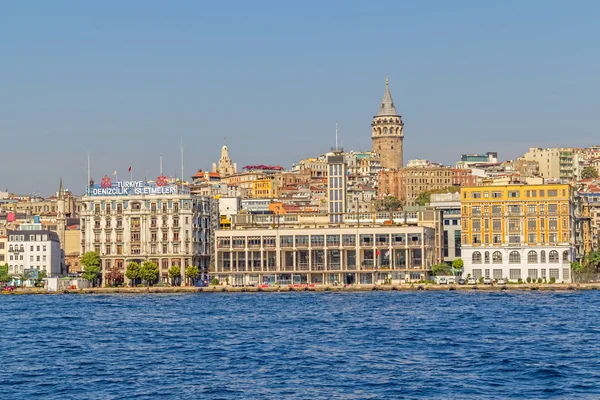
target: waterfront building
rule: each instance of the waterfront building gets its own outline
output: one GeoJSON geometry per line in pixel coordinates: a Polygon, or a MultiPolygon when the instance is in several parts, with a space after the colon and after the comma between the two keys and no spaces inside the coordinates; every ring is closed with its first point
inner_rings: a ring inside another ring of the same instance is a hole
{"type": "Polygon", "coordinates": [[[464,262],[464,274],[475,278],[488,277],[495,279],[503,278],[512,281],[541,278],[567,282],[571,281],[570,262],[575,260],[575,223],[573,193],[572,186],[565,184],[530,185],[522,184],[496,184],[486,181],[483,186],[461,188],[462,222],[462,258],[464,262]]]}
{"type": "Polygon", "coordinates": [[[456,259],[461,257],[461,243],[462,235],[461,208],[460,193],[446,193],[444,194],[431,194],[430,206],[436,210],[440,211],[443,222],[443,242],[442,246],[443,256],[443,261],[449,265],[456,259]]]}
{"type": "Polygon", "coordinates": [[[198,267],[203,279],[208,271],[211,252],[211,222],[218,224],[216,213],[218,209],[212,206],[212,198],[192,195],[187,188],[167,182],[162,174],[155,183],[140,181],[125,181],[111,182],[109,177],[105,176],[101,183],[88,188],[82,201],[81,222],[81,254],[90,251],[97,251],[100,256],[103,281],[107,273],[115,266],[124,274],[128,262],[152,261],[160,268],[159,280],[168,281],[168,269],[172,266],[179,266],[183,277],[187,266],[194,265],[198,267]]]}
{"type": "Polygon", "coordinates": [[[384,94],[380,106],[376,115],[374,116],[371,124],[372,128],[372,152],[378,154],[380,158],[382,168],[393,169],[400,169],[403,165],[403,128],[404,124],[401,117],[396,110],[389,88],[389,83],[387,75],[386,77],[386,84],[384,94]]]}
{"type": "Polygon", "coordinates": [[[8,242],[7,241],[8,250],[8,271],[9,275],[13,276],[13,283],[18,285],[25,284],[30,286],[37,277],[40,271],[45,271],[48,277],[54,276],[58,276],[62,274],[62,264],[60,243],[58,233],[47,230],[7,230],[8,242]],[[24,282],[20,278],[23,274],[31,277],[24,282]]]}
{"type": "Polygon", "coordinates": [[[352,284],[356,283],[367,284],[389,281],[393,283],[412,282],[429,278],[432,265],[436,262],[436,241],[434,228],[419,225],[420,216],[415,213],[411,215],[399,212],[394,214],[384,213],[363,215],[345,216],[342,224],[331,225],[328,214],[296,215],[234,215],[232,229],[215,231],[216,247],[216,267],[211,272],[211,278],[216,278],[221,282],[236,285],[253,285],[266,283],[291,284],[352,284]]]}

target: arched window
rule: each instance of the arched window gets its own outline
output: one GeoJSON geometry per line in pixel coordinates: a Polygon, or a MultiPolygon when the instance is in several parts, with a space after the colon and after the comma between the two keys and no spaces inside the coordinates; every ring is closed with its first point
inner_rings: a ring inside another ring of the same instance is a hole
{"type": "Polygon", "coordinates": [[[520,255],[518,251],[511,251],[509,254],[509,263],[515,264],[520,263],[520,255]]]}
{"type": "Polygon", "coordinates": [[[383,129],[383,134],[387,134],[388,133],[388,129],[386,128],[383,129]]]}
{"type": "Polygon", "coordinates": [[[546,261],[546,254],[544,250],[542,250],[540,254],[540,263],[545,263],[546,261]]]}
{"type": "Polygon", "coordinates": [[[492,255],[492,262],[495,264],[501,264],[502,262],[502,255],[499,251],[495,251],[492,255]]]}
{"type": "Polygon", "coordinates": [[[551,250],[549,254],[549,262],[552,263],[558,263],[559,261],[559,255],[557,251],[555,250],[551,250]]]}
{"type": "Polygon", "coordinates": [[[489,251],[486,251],[484,254],[484,259],[486,264],[489,264],[490,262],[490,255],[489,251]]]}
{"type": "Polygon", "coordinates": [[[482,261],[481,254],[479,251],[477,251],[473,253],[472,258],[472,263],[475,264],[481,264],[482,261]]]}
{"type": "Polygon", "coordinates": [[[532,250],[528,252],[527,259],[528,263],[533,264],[531,263],[536,263],[538,262],[537,258],[537,254],[536,251],[532,250]]]}
{"type": "Polygon", "coordinates": [[[563,257],[562,259],[563,263],[568,262],[569,262],[569,253],[568,251],[564,251],[563,253],[563,257]]]}

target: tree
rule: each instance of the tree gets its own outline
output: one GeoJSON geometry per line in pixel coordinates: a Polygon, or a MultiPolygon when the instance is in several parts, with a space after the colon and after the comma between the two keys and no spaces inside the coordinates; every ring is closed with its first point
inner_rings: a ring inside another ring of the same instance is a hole
{"type": "Polygon", "coordinates": [[[47,272],[44,270],[40,270],[38,273],[38,278],[36,279],[35,286],[38,287],[43,287],[43,280],[47,278],[47,272]]]}
{"type": "Polygon", "coordinates": [[[123,274],[117,266],[115,264],[107,274],[106,278],[110,283],[111,285],[116,286],[121,283],[123,282],[124,278],[123,274]]]}
{"type": "Polygon", "coordinates": [[[0,266],[0,282],[3,283],[7,283],[9,282],[11,278],[9,274],[8,273],[8,264],[7,264],[0,266]]]}
{"type": "Polygon", "coordinates": [[[423,191],[425,192],[420,193],[416,200],[419,205],[421,206],[425,206],[425,205],[430,203],[430,200],[431,192],[427,191],[423,191]]]}
{"type": "Polygon", "coordinates": [[[379,211],[396,211],[401,208],[402,208],[403,204],[401,200],[393,196],[385,196],[381,201],[379,207],[378,206],[379,211]]]}
{"type": "Polygon", "coordinates": [[[150,261],[144,261],[141,266],[139,270],[139,277],[145,282],[148,287],[157,280],[159,275],[159,268],[154,262],[150,261]]]}
{"type": "Polygon", "coordinates": [[[570,263],[572,271],[579,274],[584,272],[584,266],[579,262],[572,262],[570,263]]]}
{"type": "Polygon", "coordinates": [[[441,263],[443,264],[436,264],[432,266],[432,275],[436,276],[440,276],[451,275],[451,271],[449,266],[447,264],[441,263]]]}
{"type": "Polygon", "coordinates": [[[84,268],[84,271],[82,275],[83,278],[88,281],[94,286],[94,282],[96,281],[100,274],[100,260],[98,252],[92,251],[85,253],[81,258],[81,264],[84,268]]]}
{"type": "Polygon", "coordinates": [[[188,266],[185,273],[186,277],[187,278],[192,281],[192,285],[194,283],[199,274],[199,270],[197,266],[196,266],[190,265],[192,266],[188,266]]]}
{"type": "Polygon", "coordinates": [[[453,268],[455,272],[460,273],[462,272],[464,265],[464,261],[460,258],[456,258],[458,259],[453,260],[452,264],[452,268],[453,268]]]}
{"type": "Polygon", "coordinates": [[[598,178],[599,176],[598,172],[595,168],[591,166],[588,166],[584,168],[581,175],[581,179],[587,179],[594,178],[598,178]]]}
{"type": "Polygon", "coordinates": [[[181,276],[180,268],[178,265],[174,265],[170,267],[168,271],[168,275],[171,280],[171,284],[173,285],[177,285],[177,283],[176,283],[181,276]]]}
{"type": "Polygon", "coordinates": [[[132,286],[135,286],[136,284],[137,279],[140,278],[140,265],[136,262],[130,262],[127,266],[126,273],[125,271],[125,276],[132,282],[132,286]]]}

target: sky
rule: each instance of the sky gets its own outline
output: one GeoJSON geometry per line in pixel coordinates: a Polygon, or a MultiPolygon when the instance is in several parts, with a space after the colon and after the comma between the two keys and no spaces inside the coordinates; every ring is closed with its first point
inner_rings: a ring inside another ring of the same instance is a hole
{"type": "Polygon", "coordinates": [[[162,154],[164,174],[180,176],[180,140],[184,145],[184,173],[187,177],[219,160],[221,145],[227,144],[238,169],[249,164],[281,165],[287,168],[301,159],[325,153],[334,145],[336,120],[344,150],[370,150],[370,124],[383,94],[387,73],[396,109],[404,118],[404,160],[424,159],[453,165],[463,153],[498,152],[502,161],[524,154],[529,147],[586,146],[599,143],[600,89],[600,1],[384,1],[201,1],[104,0],[100,2],[40,1],[0,2],[0,189],[16,193],[55,194],[61,176],[67,189],[82,195],[87,179],[87,150],[90,154],[92,175],[96,181],[116,170],[120,178],[128,178],[130,165],[134,179],[156,179],[162,154]]]}

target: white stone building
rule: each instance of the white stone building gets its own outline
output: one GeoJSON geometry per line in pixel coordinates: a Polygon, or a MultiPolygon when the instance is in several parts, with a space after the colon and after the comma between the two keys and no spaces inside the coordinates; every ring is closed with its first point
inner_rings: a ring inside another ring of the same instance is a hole
{"type": "Polygon", "coordinates": [[[168,269],[175,265],[180,267],[181,274],[184,278],[186,268],[192,264],[200,269],[200,278],[205,279],[209,268],[211,249],[211,198],[191,195],[187,189],[166,182],[159,177],[156,185],[141,181],[112,183],[105,177],[102,184],[90,187],[81,204],[81,253],[97,251],[100,255],[103,278],[115,266],[124,273],[128,263],[134,261],[140,263],[147,260],[152,261],[160,268],[159,281],[168,281],[168,269]]]}
{"type": "Polygon", "coordinates": [[[45,271],[48,276],[59,276],[61,273],[61,255],[60,242],[57,233],[46,230],[29,230],[25,231],[15,230],[10,230],[7,232],[8,240],[7,244],[8,250],[8,274],[17,277],[28,272],[39,273],[39,271],[45,271]]]}

